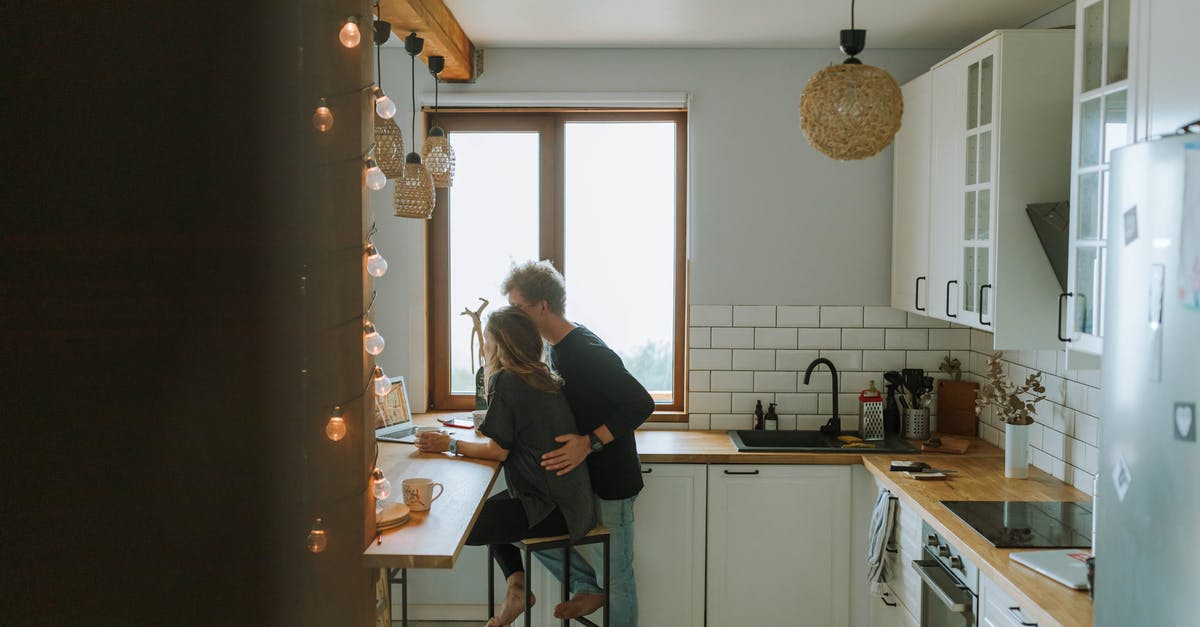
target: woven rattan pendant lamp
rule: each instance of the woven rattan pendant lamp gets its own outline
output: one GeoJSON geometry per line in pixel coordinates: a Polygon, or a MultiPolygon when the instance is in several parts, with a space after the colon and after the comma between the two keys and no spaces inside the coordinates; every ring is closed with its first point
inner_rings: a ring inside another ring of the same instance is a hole
{"type": "Polygon", "coordinates": [[[404,145],[401,130],[394,120],[395,106],[383,93],[381,88],[382,80],[381,76],[382,72],[381,46],[391,37],[391,24],[378,19],[374,23],[374,42],[377,48],[377,81],[372,90],[376,101],[376,113],[374,129],[375,141],[375,158],[380,169],[390,180],[399,178],[402,174],[405,156],[404,145]],[[391,115],[382,115],[390,111],[391,115]]]}
{"type": "Polygon", "coordinates": [[[426,135],[422,149],[422,155],[424,162],[432,177],[435,187],[440,188],[448,188],[452,186],[455,169],[455,153],[444,130],[436,124],[436,116],[438,109],[438,86],[440,82],[438,76],[445,66],[445,59],[441,56],[429,56],[428,61],[428,67],[435,80],[435,103],[434,107],[435,125],[431,127],[426,135]]]}
{"type": "MultiPolygon", "coordinates": [[[[409,152],[406,157],[401,176],[395,180],[393,192],[393,202],[394,214],[399,217],[430,219],[435,205],[435,191],[432,178],[426,167],[422,162],[420,155],[415,152],[409,152]]],[[[416,110],[415,87],[415,58],[423,50],[424,40],[413,32],[405,38],[405,49],[410,55],[410,67],[412,102],[412,136],[415,137],[415,116],[416,110]]]]}
{"type": "Polygon", "coordinates": [[[812,77],[806,85],[799,104],[801,128],[812,146],[824,154],[836,160],[856,160],[871,157],[890,144],[899,128],[903,109],[902,95],[896,82],[885,70],[861,63],[855,56],[865,48],[865,29],[854,29],[854,0],[851,0],[851,29],[840,31],[841,50],[849,56],[843,63],[825,68],[812,77]]]}

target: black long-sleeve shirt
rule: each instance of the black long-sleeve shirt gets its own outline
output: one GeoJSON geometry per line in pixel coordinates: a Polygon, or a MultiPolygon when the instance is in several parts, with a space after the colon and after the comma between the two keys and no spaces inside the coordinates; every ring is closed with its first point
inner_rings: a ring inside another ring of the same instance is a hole
{"type": "Polygon", "coordinates": [[[636,495],[643,487],[640,463],[633,431],[654,412],[655,404],[648,392],[625,368],[622,361],[599,337],[583,326],[578,326],[550,349],[551,364],[564,380],[564,392],[574,415],[579,434],[586,435],[604,424],[615,438],[601,450],[590,454],[587,459],[593,490],[601,498],[611,500],[628,498],[636,495]]]}

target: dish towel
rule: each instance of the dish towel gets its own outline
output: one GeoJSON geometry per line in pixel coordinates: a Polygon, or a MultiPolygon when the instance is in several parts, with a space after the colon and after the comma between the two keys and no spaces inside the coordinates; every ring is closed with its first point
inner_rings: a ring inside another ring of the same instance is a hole
{"type": "Polygon", "coordinates": [[[867,561],[867,576],[872,594],[881,594],[885,591],[884,586],[883,558],[893,532],[896,504],[896,499],[888,489],[881,489],[874,506],[868,530],[869,538],[867,561]]]}

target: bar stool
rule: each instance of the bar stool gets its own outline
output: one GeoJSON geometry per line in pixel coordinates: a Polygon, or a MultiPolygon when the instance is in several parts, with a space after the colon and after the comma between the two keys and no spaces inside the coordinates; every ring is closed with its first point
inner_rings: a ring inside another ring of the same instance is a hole
{"type": "MultiPolygon", "coordinates": [[[[569,535],[564,535],[525,539],[518,542],[518,547],[523,553],[526,577],[524,625],[528,627],[532,626],[531,603],[531,586],[528,575],[532,568],[532,556],[535,552],[559,549],[563,551],[563,577],[561,585],[561,603],[570,599],[570,575],[571,549],[576,546],[591,544],[602,544],[604,578],[603,585],[603,617],[602,624],[598,625],[585,617],[562,620],[562,627],[568,627],[571,619],[589,627],[609,627],[610,575],[610,529],[597,525],[575,544],[571,543],[569,535]]],[[[495,569],[491,544],[488,548],[488,599],[489,617],[495,615],[494,596],[494,573],[495,569]]]]}

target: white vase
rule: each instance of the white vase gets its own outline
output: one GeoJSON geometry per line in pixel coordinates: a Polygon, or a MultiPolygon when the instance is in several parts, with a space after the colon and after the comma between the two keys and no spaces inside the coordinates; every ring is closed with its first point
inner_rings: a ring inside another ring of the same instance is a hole
{"type": "Polygon", "coordinates": [[[1023,479],[1028,477],[1028,457],[1029,425],[1023,425],[1005,424],[1005,477],[1010,478],[1016,478],[1023,479]]]}

